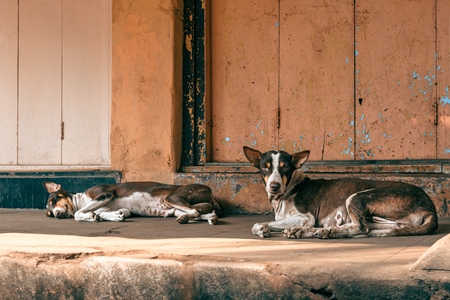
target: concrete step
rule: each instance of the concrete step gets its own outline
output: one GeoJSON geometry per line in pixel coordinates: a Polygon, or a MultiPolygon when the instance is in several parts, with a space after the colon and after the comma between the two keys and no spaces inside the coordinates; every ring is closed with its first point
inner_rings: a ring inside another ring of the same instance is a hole
{"type": "Polygon", "coordinates": [[[441,219],[438,231],[434,235],[424,236],[327,240],[310,239],[300,240],[287,240],[279,234],[265,240],[255,236],[249,231],[254,223],[272,220],[271,215],[231,215],[221,219],[216,227],[203,222],[193,222],[183,225],[178,224],[174,218],[131,218],[124,222],[79,223],[72,219],[60,220],[46,217],[43,210],[22,210],[0,209],[0,290],[2,299],[448,299],[450,295],[450,268],[448,264],[436,262],[433,257],[449,262],[448,248],[450,228],[450,219],[441,219]]]}

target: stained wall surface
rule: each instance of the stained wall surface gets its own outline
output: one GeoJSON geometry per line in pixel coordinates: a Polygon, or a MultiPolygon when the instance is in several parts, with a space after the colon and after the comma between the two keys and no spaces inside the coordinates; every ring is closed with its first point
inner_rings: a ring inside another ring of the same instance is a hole
{"type": "Polygon", "coordinates": [[[181,151],[181,81],[182,1],[115,0],[113,4],[112,51],[112,99],[111,132],[111,168],[122,172],[124,181],[141,180],[150,180],[172,182],[181,151]]]}
{"type": "Polygon", "coordinates": [[[289,151],[312,150],[311,159],[316,161],[339,160],[370,160],[449,159],[450,105],[448,93],[449,85],[449,1],[440,0],[394,1],[390,0],[370,1],[329,0],[325,1],[247,1],[229,0],[211,3],[212,59],[212,97],[211,160],[219,162],[245,161],[241,145],[263,149],[280,148],[289,151]]]}

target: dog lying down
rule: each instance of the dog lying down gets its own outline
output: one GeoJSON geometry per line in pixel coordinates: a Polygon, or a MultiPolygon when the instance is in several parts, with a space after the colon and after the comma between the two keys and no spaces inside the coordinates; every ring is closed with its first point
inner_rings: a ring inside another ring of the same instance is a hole
{"type": "Polygon", "coordinates": [[[51,182],[43,182],[43,185],[50,194],[48,200],[46,208],[48,217],[69,218],[74,217],[76,221],[86,221],[90,222],[103,221],[123,221],[131,215],[166,217],[176,217],[180,224],[187,223],[191,220],[207,220],[209,224],[214,225],[218,223],[218,218],[224,215],[222,207],[213,196],[210,188],[200,184],[192,184],[183,186],[166,184],[154,182],[130,182],[95,186],[81,193],[71,194],[64,190],[59,184],[51,182]]]}
{"type": "Polygon", "coordinates": [[[256,235],[263,237],[269,237],[271,232],[282,232],[286,238],[308,238],[312,237],[325,238],[375,237],[431,234],[438,228],[438,221],[434,204],[425,192],[417,186],[399,182],[376,181],[348,178],[329,180],[321,179],[311,180],[299,170],[309,157],[309,151],[291,154],[283,151],[269,151],[264,153],[244,146],[244,154],[253,166],[259,169],[264,182],[266,191],[274,213],[275,221],[253,225],[252,232],[256,235]]]}

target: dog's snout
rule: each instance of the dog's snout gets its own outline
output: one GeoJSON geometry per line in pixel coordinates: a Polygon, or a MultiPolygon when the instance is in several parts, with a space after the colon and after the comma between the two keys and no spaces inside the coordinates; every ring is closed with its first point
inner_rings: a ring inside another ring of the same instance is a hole
{"type": "Polygon", "coordinates": [[[59,211],[55,211],[54,214],[56,218],[60,218],[61,216],[61,212],[59,211]]]}
{"type": "Polygon", "coordinates": [[[277,182],[273,182],[271,183],[270,184],[270,188],[271,192],[275,193],[280,191],[281,185],[281,184],[277,182]]]}

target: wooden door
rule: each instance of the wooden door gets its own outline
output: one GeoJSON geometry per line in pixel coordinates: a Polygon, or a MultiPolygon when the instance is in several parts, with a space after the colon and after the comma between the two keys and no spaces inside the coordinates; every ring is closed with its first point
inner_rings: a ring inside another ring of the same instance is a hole
{"type": "Polygon", "coordinates": [[[83,0],[72,1],[52,0],[5,0],[0,3],[0,60],[1,64],[0,73],[0,94],[2,105],[0,112],[2,142],[0,146],[0,165],[109,165],[110,79],[110,0],[97,1],[83,0]]]}
{"type": "Polygon", "coordinates": [[[449,158],[450,154],[447,130],[450,132],[448,91],[449,79],[444,70],[449,65],[448,46],[448,4],[443,0],[391,1],[347,1],[330,0],[325,3],[314,1],[264,1],[259,5],[251,1],[230,1],[212,3],[212,55],[211,86],[212,126],[212,161],[246,161],[241,151],[244,145],[264,150],[276,148],[292,151],[311,149],[311,160],[416,159],[449,158]]]}
{"type": "Polygon", "coordinates": [[[211,156],[214,161],[234,161],[239,158],[243,145],[265,148],[278,148],[277,123],[278,103],[279,23],[278,1],[270,0],[260,1],[211,1],[212,24],[211,28],[212,70],[211,95],[212,99],[211,108],[212,119],[211,156]]]}
{"type": "Polygon", "coordinates": [[[310,160],[325,160],[352,159],[354,131],[353,120],[354,98],[353,94],[354,52],[353,16],[354,12],[353,1],[349,0],[343,1],[339,0],[327,1],[327,5],[318,5],[315,0],[302,1],[290,0],[281,2],[280,37],[281,41],[280,52],[280,148],[290,152],[295,152],[306,149],[311,150],[310,160]]]}
{"type": "Polygon", "coordinates": [[[64,137],[62,141],[62,164],[69,165],[109,165],[109,134],[110,112],[110,78],[109,74],[110,62],[110,1],[77,0],[77,1],[63,1],[63,20],[62,24],[64,40],[62,46],[63,63],[62,68],[63,79],[62,84],[63,99],[62,112],[62,119],[64,123],[64,137]]]}
{"type": "Polygon", "coordinates": [[[357,102],[355,108],[356,148],[356,159],[423,159],[436,158],[436,67],[435,2],[427,0],[405,1],[379,0],[381,1],[358,1],[356,9],[356,75],[356,96],[357,102]]]}
{"type": "Polygon", "coordinates": [[[450,159],[450,73],[450,6],[450,2],[446,0],[437,0],[436,9],[436,20],[436,46],[437,54],[436,58],[437,94],[438,127],[437,144],[437,159],[450,159]]]}
{"type": "Polygon", "coordinates": [[[17,163],[23,165],[37,165],[46,164],[53,165],[61,163],[61,43],[61,1],[43,0],[24,0],[19,2],[19,39],[18,82],[18,136],[17,163]]]}

